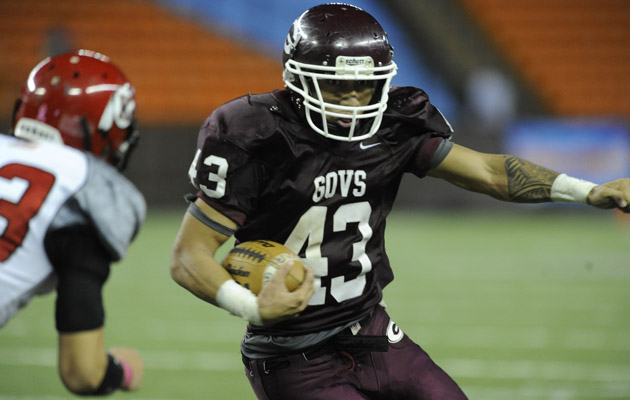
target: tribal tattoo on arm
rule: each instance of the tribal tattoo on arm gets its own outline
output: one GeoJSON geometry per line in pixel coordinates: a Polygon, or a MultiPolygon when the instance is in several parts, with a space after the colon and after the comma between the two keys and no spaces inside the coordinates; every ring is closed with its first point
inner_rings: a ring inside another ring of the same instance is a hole
{"type": "Polygon", "coordinates": [[[507,155],[505,158],[505,167],[507,176],[509,201],[523,203],[536,203],[550,201],[550,194],[552,185],[554,181],[559,174],[555,172],[540,166],[514,156],[507,155]]]}

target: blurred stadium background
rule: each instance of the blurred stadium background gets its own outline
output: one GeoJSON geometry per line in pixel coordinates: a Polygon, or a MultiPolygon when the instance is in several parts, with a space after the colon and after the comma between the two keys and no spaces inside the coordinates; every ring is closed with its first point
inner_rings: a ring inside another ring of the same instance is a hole
{"type": "MultiPolygon", "coordinates": [[[[128,175],[146,195],[149,206],[148,222],[127,259],[116,269],[106,290],[109,343],[138,345],[148,362],[146,388],[136,395],[116,394],[115,399],[252,399],[251,391],[241,372],[237,347],[244,323],[202,303],[170,281],[167,272],[170,247],[185,206],[183,195],[191,190],[186,175],[194,149],[198,127],[214,108],[234,97],[281,88],[281,50],[289,25],[302,11],[323,1],[291,0],[0,0],[0,131],[7,132],[15,98],[33,65],[45,56],[77,48],[89,48],[111,56],[136,86],[141,143],[131,162],[128,175]]],[[[617,213],[595,212],[579,206],[546,205],[518,206],[502,203],[431,180],[407,179],[390,225],[388,240],[398,278],[386,293],[394,319],[459,380],[473,399],[630,399],[630,293],[630,221],[617,213]]],[[[351,2],[373,14],[389,33],[400,70],[393,84],[422,86],[456,129],[455,141],[482,151],[509,152],[586,179],[601,181],[630,175],[630,2],[623,0],[381,0],[358,0],[351,2]]],[[[70,399],[56,378],[53,295],[35,301],[0,332],[0,399],[70,399]]]]}

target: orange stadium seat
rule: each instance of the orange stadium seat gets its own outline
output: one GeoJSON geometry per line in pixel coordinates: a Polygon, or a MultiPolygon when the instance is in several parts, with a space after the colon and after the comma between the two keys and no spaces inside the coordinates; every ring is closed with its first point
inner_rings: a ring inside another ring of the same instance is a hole
{"type": "Polygon", "coordinates": [[[630,13],[630,2],[623,0],[602,0],[598,1],[582,0],[460,0],[486,33],[516,69],[543,97],[555,113],[568,116],[586,116],[603,115],[630,116],[630,87],[628,77],[630,66],[630,25],[627,20],[630,13]]]}
{"type": "Polygon", "coordinates": [[[47,36],[52,28],[63,29],[67,34],[73,48],[88,48],[107,54],[124,70],[137,89],[138,113],[143,123],[164,124],[191,123],[199,125],[213,109],[228,100],[244,94],[268,91],[282,85],[280,55],[269,57],[213,32],[201,24],[176,15],[149,1],[112,0],[107,2],[96,0],[21,0],[0,2],[0,66],[0,108],[6,112],[0,119],[7,120],[17,93],[33,65],[47,54],[47,36]]]}

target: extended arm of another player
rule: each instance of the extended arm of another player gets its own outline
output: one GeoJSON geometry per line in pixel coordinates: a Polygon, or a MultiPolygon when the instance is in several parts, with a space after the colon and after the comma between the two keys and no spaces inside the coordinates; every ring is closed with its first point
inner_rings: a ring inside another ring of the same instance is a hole
{"type": "Polygon", "coordinates": [[[144,363],[137,349],[124,347],[110,348],[106,354],[104,335],[105,329],[102,327],[92,330],[68,333],[59,333],[59,372],[65,386],[73,393],[86,395],[101,394],[108,394],[110,390],[120,388],[126,391],[134,391],[139,389],[143,381],[144,369],[144,363]],[[123,367],[121,377],[110,364],[113,360],[123,367]],[[119,380],[122,380],[122,387],[119,380]],[[114,359],[110,360],[113,355],[114,359]]]}
{"type": "Polygon", "coordinates": [[[144,372],[144,363],[138,351],[131,348],[112,348],[106,351],[105,342],[104,311],[102,297],[102,287],[109,275],[111,256],[105,249],[95,231],[88,226],[73,226],[48,232],[45,241],[47,254],[57,273],[57,297],[55,309],[56,325],[59,332],[59,375],[66,388],[73,393],[83,395],[106,395],[118,389],[130,391],[139,389],[142,383],[144,372]]]}
{"type": "Polygon", "coordinates": [[[622,179],[597,185],[571,178],[514,156],[482,153],[455,144],[443,161],[427,175],[444,179],[467,190],[483,193],[504,201],[531,203],[554,201],[569,201],[586,203],[599,208],[619,208],[626,212],[630,212],[630,179],[622,179]]]}

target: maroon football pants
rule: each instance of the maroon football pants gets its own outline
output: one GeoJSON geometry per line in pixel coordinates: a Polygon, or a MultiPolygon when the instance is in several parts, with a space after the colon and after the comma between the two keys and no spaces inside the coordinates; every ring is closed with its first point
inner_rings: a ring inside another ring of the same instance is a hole
{"type": "Polygon", "coordinates": [[[285,400],[290,399],[311,400],[395,399],[444,400],[464,400],[466,396],[452,378],[436,365],[425,351],[400,330],[391,320],[383,308],[378,307],[373,316],[362,325],[359,335],[387,335],[389,342],[389,349],[385,352],[372,351],[346,352],[340,349],[322,354],[304,353],[289,355],[266,360],[254,360],[243,358],[246,365],[245,372],[258,399],[265,400],[285,400]]]}

